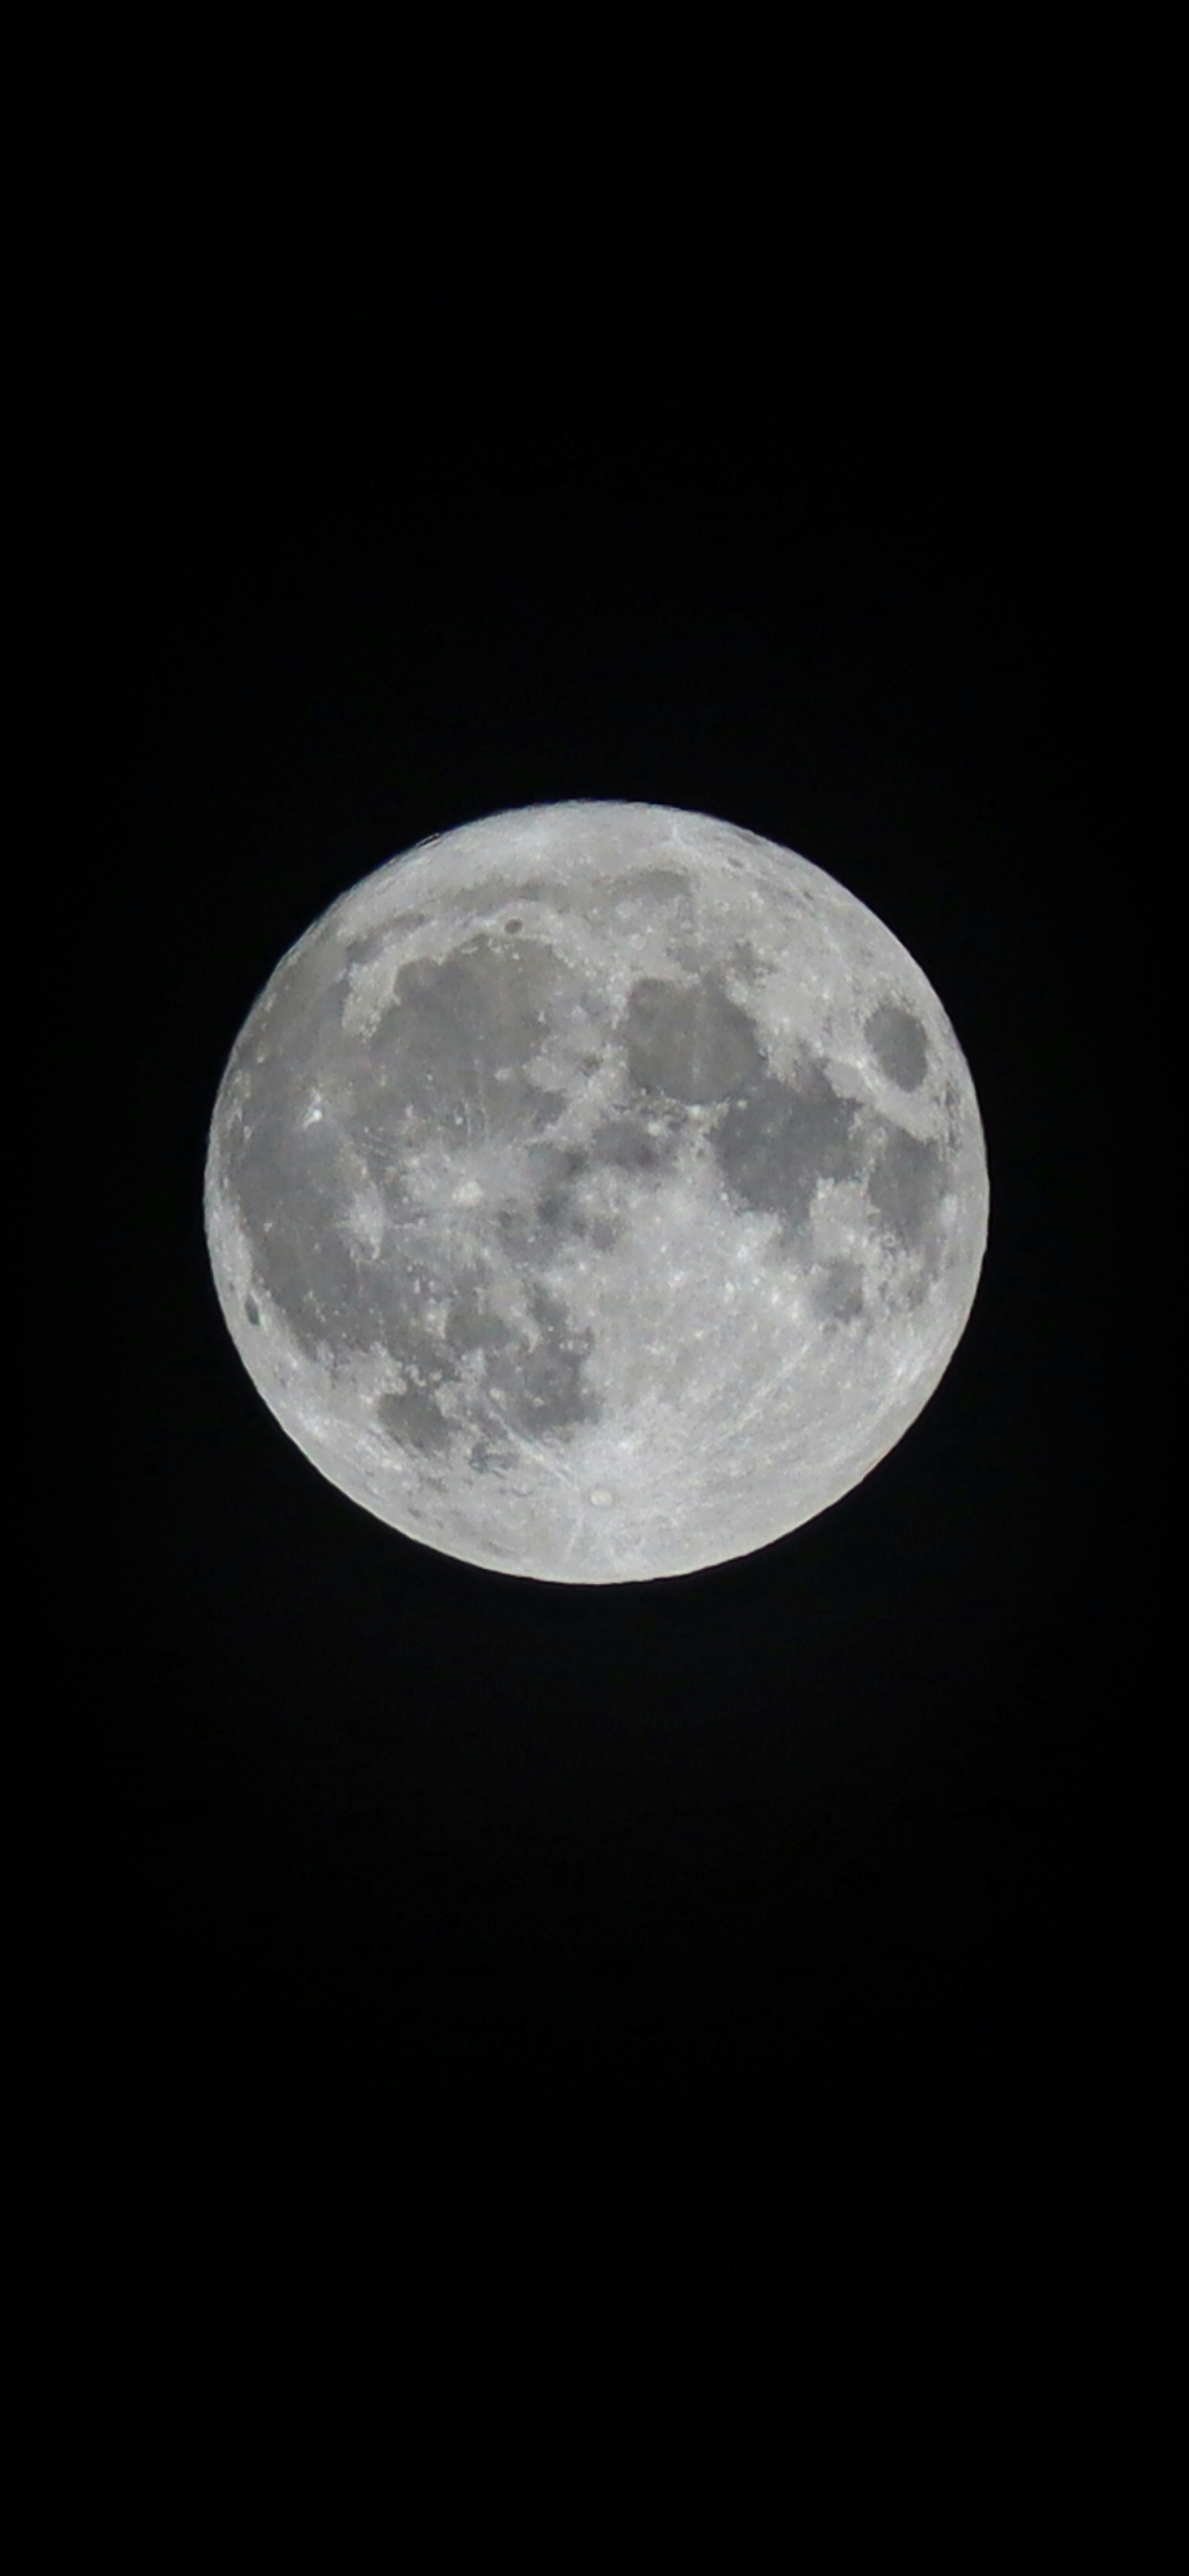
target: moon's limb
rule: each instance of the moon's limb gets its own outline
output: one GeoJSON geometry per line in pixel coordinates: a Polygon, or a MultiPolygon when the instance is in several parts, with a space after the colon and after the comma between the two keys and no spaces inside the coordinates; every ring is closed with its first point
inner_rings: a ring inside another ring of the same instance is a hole
{"type": "Polygon", "coordinates": [[[869,910],[810,862],[711,817],[641,805],[577,803],[502,814],[426,843],[348,891],[283,958],[241,1029],[215,1103],[206,1164],[206,1220],[214,1276],[230,1332],[260,1392],[295,1441],[330,1480],[382,1519],[465,1561],[544,1579],[605,1583],[684,1573],[764,1546],[838,1499],[892,1448],[933,1392],[966,1325],[985,1247],[989,1194],[981,1120],[968,1068],[940,1000],[901,943],[869,910]]]}

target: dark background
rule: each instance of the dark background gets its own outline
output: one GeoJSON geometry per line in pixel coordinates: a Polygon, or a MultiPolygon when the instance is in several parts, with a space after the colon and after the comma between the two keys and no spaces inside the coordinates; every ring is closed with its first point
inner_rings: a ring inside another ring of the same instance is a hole
{"type": "Polygon", "coordinates": [[[610,2323],[798,2313],[810,2286],[858,2330],[890,2301],[1027,2302],[1034,2325],[1095,2296],[1119,2137],[1109,2032],[1120,2007],[1116,1887],[1122,1870],[1118,1244],[1104,1260],[1102,988],[1114,936],[1099,878],[1105,687],[1127,686],[1129,642],[1107,612],[1127,536],[1107,486],[1088,281],[1056,235],[1018,256],[995,237],[866,238],[823,259],[780,230],[748,266],[710,220],[692,251],[681,212],[638,236],[606,216],[559,252],[540,216],[450,238],[402,206],[387,236],[263,228],[249,238],[131,221],[87,292],[95,365],[79,509],[89,608],[72,632],[101,813],[103,1141],[91,1158],[101,1405],[93,1603],[80,1610],[59,1838],[71,1930],[61,2050],[83,2157],[71,2200],[79,2261],[156,2296],[331,2294],[474,2334],[565,2316],[610,2323]],[[342,890],[421,837],[504,807],[568,797],[643,798],[720,815],[805,853],[881,914],[935,983],[970,1062],[986,1127],[993,1207],[982,1284],[965,1338],[923,1418],[855,1493],[785,1541],[705,1575],[613,1589],[544,1586],[471,1569],[395,1535],[320,1480],[259,1402],[220,1321],[200,1223],[205,1128],[232,1039],[280,954],[342,890]]]}

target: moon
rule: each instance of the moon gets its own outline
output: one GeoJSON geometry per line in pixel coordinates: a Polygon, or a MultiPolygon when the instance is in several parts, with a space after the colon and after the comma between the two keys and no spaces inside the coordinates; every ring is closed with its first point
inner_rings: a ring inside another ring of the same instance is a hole
{"type": "Polygon", "coordinates": [[[205,1170],[205,1223],[215,1286],[230,1335],[259,1393],[296,1445],[333,1485],[400,1532],[466,1563],[540,1581],[605,1585],[684,1575],[744,1556],[791,1533],[855,1487],[896,1444],[935,1391],[968,1321],[984,1253],[990,1201],[983,1129],[971,1076],[940,999],[901,942],[862,902],[806,858],[721,819],[645,803],[576,800],[503,812],[433,837],[368,875],[327,909],[280,961],[239,1032],[214,1103],[205,1170]]]}

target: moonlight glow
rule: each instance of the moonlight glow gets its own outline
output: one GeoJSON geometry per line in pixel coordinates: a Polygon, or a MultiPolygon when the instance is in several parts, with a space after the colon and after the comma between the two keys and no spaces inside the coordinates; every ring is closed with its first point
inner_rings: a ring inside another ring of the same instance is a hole
{"type": "Polygon", "coordinates": [[[602,1584],[681,1574],[748,1553],[786,1534],[849,1491],[892,1448],[935,1390],[967,1322],[986,1240],[988,1189],[982,1130],[969,1072],[939,999],[904,947],[867,908],[807,860],[723,821],[643,804],[571,803],[506,812],[449,833],[382,867],[337,901],[284,956],[239,1033],[215,1105],[207,1154],[206,1221],[214,1277],[231,1336],[260,1393],[296,1444],[337,1487],[394,1527],[463,1561],[537,1579],[602,1584]]]}

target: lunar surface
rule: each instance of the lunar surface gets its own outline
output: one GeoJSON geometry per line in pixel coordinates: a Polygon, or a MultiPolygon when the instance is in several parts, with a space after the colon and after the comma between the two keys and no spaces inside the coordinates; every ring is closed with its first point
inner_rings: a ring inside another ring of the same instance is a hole
{"type": "Polygon", "coordinates": [[[214,1279],[231,1336],[257,1388],[293,1441],[336,1487],[398,1530],[468,1563],[538,1580],[596,1584],[678,1576],[747,1554],[791,1532],[857,1485],[897,1442],[936,1389],[969,1316],[985,1246],[989,1194],[983,1134],[972,1080],[944,1008],[910,954],[872,912],[814,864],[725,821],[645,804],[575,802],[505,812],[436,837],[374,872],[333,904],[282,959],[248,1016],[227,1064],[210,1127],[204,1207],[214,1279]]]}

